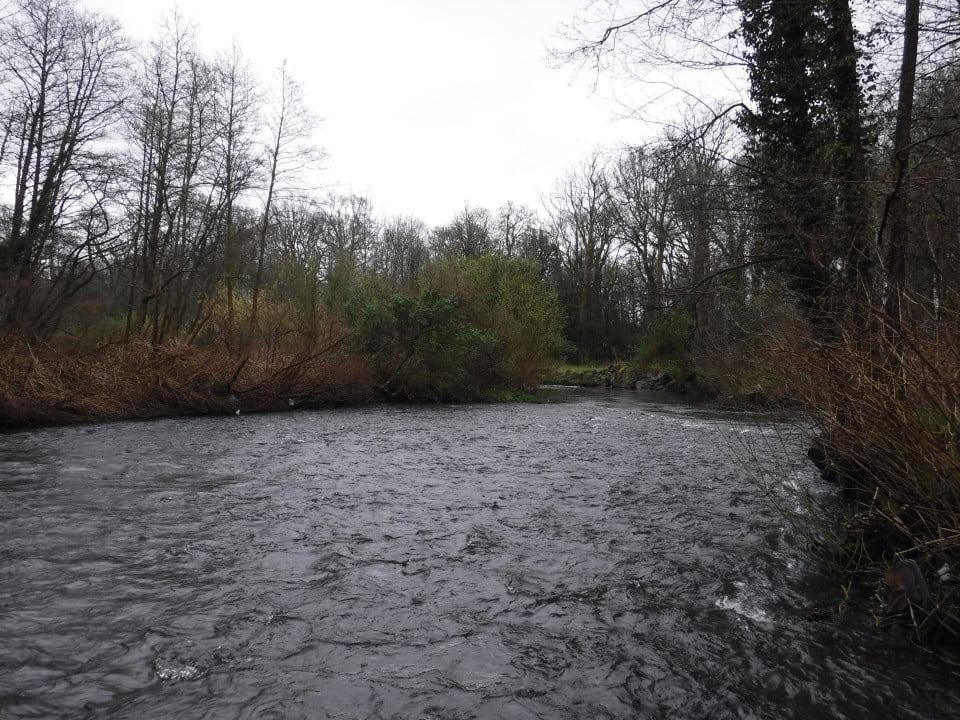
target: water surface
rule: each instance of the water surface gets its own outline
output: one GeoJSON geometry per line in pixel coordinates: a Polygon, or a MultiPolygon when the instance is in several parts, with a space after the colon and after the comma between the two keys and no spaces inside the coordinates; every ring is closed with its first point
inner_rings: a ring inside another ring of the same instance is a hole
{"type": "Polygon", "coordinates": [[[709,412],[631,391],[554,391],[550,404],[375,407],[239,417],[181,419],[46,429],[0,436],[0,716],[14,718],[811,718],[943,718],[960,716],[956,668],[900,637],[856,623],[838,623],[822,611],[824,580],[807,564],[804,543],[766,503],[739,458],[747,445],[784,481],[825,493],[793,429],[762,416],[709,412]]]}

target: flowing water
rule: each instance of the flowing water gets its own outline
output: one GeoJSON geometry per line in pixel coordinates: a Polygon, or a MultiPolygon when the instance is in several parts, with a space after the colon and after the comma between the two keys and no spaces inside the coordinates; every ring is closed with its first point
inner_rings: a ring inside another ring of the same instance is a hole
{"type": "Polygon", "coordinates": [[[956,668],[903,637],[817,612],[825,583],[808,564],[804,541],[770,508],[738,458],[747,447],[772,468],[774,481],[828,493],[803,457],[801,437],[770,418],[712,412],[629,391],[555,391],[548,404],[380,407],[56,428],[0,435],[0,718],[385,718],[950,718],[960,716],[956,668]]]}

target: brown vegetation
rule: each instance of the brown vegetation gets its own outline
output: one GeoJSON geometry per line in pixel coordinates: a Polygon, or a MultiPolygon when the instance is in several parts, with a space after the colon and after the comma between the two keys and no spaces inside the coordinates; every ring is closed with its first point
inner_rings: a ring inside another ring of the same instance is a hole
{"type": "Polygon", "coordinates": [[[34,346],[21,339],[8,337],[0,354],[0,428],[104,420],[154,417],[177,414],[211,414],[273,410],[302,405],[319,405],[366,400],[372,395],[373,379],[365,361],[337,351],[336,347],[321,350],[307,347],[280,350],[256,350],[241,354],[221,346],[200,348],[176,341],[157,346],[142,342],[114,345],[82,354],[67,352],[49,345],[34,346]]]}
{"type": "Polygon", "coordinates": [[[854,575],[875,586],[885,570],[907,559],[915,560],[930,584],[934,604],[922,617],[911,615],[912,621],[927,634],[960,638],[960,596],[952,577],[960,567],[960,323],[960,318],[940,319],[939,323],[895,322],[889,317],[877,316],[873,345],[865,343],[863,328],[851,328],[832,342],[780,345],[775,354],[786,371],[807,380],[795,386],[818,427],[819,437],[810,455],[826,477],[842,486],[845,504],[839,515],[831,508],[824,519],[825,541],[820,548],[845,575],[854,575]]]}

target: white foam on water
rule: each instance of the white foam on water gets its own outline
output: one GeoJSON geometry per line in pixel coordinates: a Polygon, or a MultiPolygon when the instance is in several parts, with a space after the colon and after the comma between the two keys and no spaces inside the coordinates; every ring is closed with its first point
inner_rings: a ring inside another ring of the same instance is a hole
{"type": "MultiPolygon", "coordinates": [[[[714,605],[720,609],[732,611],[738,615],[748,619],[756,623],[767,624],[773,624],[773,620],[768,612],[749,599],[741,596],[729,596],[725,595],[715,600],[714,605]]],[[[746,584],[742,582],[736,582],[739,591],[745,588],[746,584]]]]}
{"type": "Polygon", "coordinates": [[[176,665],[171,663],[167,663],[158,658],[154,663],[154,671],[161,680],[181,681],[186,680],[194,680],[202,677],[205,673],[204,669],[198,666],[192,665],[176,665]]]}

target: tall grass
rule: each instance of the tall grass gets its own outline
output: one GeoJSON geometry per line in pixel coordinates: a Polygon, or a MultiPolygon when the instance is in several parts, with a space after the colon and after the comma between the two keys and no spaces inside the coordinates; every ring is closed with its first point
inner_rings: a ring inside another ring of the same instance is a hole
{"type": "Polygon", "coordinates": [[[775,349],[778,364],[807,379],[796,386],[820,434],[810,455],[827,478],[840,485],[845,504],[822,550],[850,575],[883,578],[887,569],[908,558],[916,561],[934,596],[933,609],[910,617],[929,636],[960,638],[957,586],[951,578],[960,575],[960,336],[958,319],[906,323],[875,314],[868,333],[863,327],[844,327],[831,342],[795,341],[775,349]]]}

